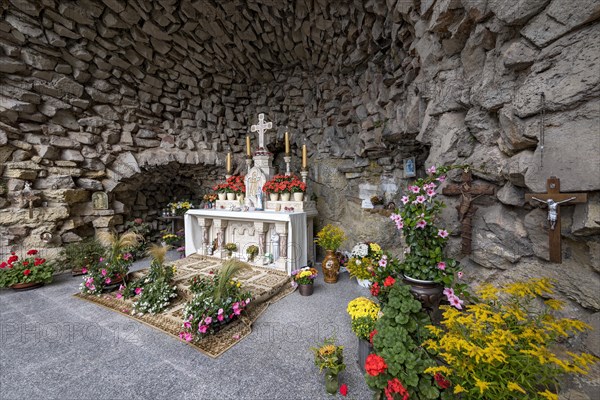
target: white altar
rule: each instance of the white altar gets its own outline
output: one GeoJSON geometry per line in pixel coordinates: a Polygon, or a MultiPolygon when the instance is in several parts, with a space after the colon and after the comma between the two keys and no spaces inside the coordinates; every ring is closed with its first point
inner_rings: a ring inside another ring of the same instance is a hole
{"type": "Polygon", "coordinates": [[[225,257],[227,253],[224,249],[225,243],[236,243],[238,250],[234,256],[241,259],[246,259],[246,250],[251,244],[259,247],[259,254],[255,259],[255,265],[267,265],[280,270],[284,270],[289,274],[293,270],[307,265],[309,260],[314,262],[314,254],[312,242],[313,232],[313,218],[317,213],[297,212],[289,213],[265,211],[261,212],[227,211],[211,209],[205,210],[189,210],[184,216],[185,228],[185,252],[186,256],[193,254],[220,256],[225,257]],[[264,255],[268,253],[277,257],[272,262],[264,255]],[[215,238],[217,243],[215,252],[211,254],[215,238]],[[277,240],[270,240],[273,236],[277,240]]]}
{"type": "MultiPolygon", "coordinates": [[[[303,200],[295,201],[272,201],[265,198],[263,187],[275,174],[275,169],[272,164],[274,156],[266,149],[264,134],[266,130],[272,128],[272,122],[264,122],[264,114],[258,114],[258,125],[252,125],[251,131],[259,133],[259,145],[253,156],[251,155],[250,136],[246,136],[246,160],[247,172],[244,180],[245,188],[245,203],[235,200],[217,200],[214,209],[201,209],[189,210],[184,216],[185,232],[185,254],[211,255],[223,258],[228,254],[224,247],[228,243],[234,243],[237,247],[236,258],[246,259],[246,251],[250,245],[257,245],[260,251],[253,264],[265,265],[291,273],[292,270],[306,266],[308,261],[315,262],[313,239],[313,220],[317,213],[315,203],[305,195],[303,200]]],[[[288,132],[285,136],[286,155],[284,159],[286,164],[285,176],[291,176],[290,166],[291,156],[288,132]]],[[[302,181],[306,184],[308,173],[306,162],[306,145],[302,147],[302,181]]],[[[231,177],[231,152],[227,157],[227,178],[231,177]]]]}

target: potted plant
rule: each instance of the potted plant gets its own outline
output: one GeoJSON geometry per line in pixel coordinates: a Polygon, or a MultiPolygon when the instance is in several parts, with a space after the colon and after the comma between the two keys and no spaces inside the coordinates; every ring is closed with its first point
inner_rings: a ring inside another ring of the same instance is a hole
{"type": "Polygon", "coordinates": [[[263,191],[269,195],[271,201],[276,201],[281,194],[281,201],[289,201],[290,197],[290,183],[294,178],[290,175],[288,176],[281,174],[274,176],[271,180],[267,181],[263,187],[263,191]]]}
{"type": "Polygon", "coordinates": [[[324,281],[327,283],[336,283],[338,278],[339,270],[339,262],[335,254],[336,251],[346,239],[346,236],[344,232],[341,228],[328,224],[317,234],[317,239],[315,239],[315,243],[324,249],[326,252],[325,258],[323,260],[322,265],[324,276],[324,281]]]}
{"type": "MultiPolygon", "coordinates": [[[[140,296],[135,303],[131,313],[141,315],[149,313],[153,315],[162,311],[167,308],[173,299],[177,297],[177,286],[172,283],[175,270],[174,266],[165,266],[164,262],[168,247],[155,245],[154,244],[148,249],[148,254],[151,258],[151,263],[148,275],[138,280],[139,284],[134,284],[135,288],[133,292],[140,296]]],[[[126,291],[128,285],[124,285],[119,289],[126,291]]],[[[116,297],[122,297],[122,293],[118,293],[116,297]]]]}
{"type": "Polygon", "coordinates": [[[209,208],[209,209],[214,207],[214,204],[218,197],[214,194],[205,194],[203,197],[203,199],[206,203],[205,208],[209,208]]]}
{"type": "Polygon", "coordinates": [[[299,293],[303,296],[309,296],[313,294],[314,288],[314,281],[318,274],[318,272],[315,268],[309,267],[304,267],[297,270],[292,271],[291,274],[294,284],[298,286],[299,293]]]}
{"type": "Polygon", "coordinates": [[[225,183],[216,184],[213,188],[214,191],[217,192],[218,198],[219,200],[223,201],[227,199],[227,194],[230,190],[229,186],[225,183]]]}
{"type": "Polygon", "coordinates": [[[351,277],[355,277],[360,286],[369,288],[374,271],[379,264],[383,264],[387,262],[387,256],[384,255],[380,246],[376,243],[358,243],[352,248],[351,257],[348,261],[346,267],[351,277]]]}
{"type": "MultiPolygon", "coordinates": [[[[400,265],[404,281],[411,286],[414,293],[424,299],[430,299],[425,306],[431,309],[436,309],[441,299],[444,288],[453,288],[455,280],[455,273],[459,271],[459,266],[456,260],[444,256],[444,249],[448,241],[449,231],[437,225],[440,213],[445,204],[436,198],[438,186],[446,180],[445,174],[450,170],[459,166],[446,166],[438,168],[432,167],[427,170],[428,176],[417,180],[412,184],[408,186],[407,194],[400,199],[404,205],[389,217],[396,223],[397,229],[401,230],[407,247],[404,258],[400,265]]],[[[457,286],[457,293],[462,292],[463,286],[457,286]]]]}
{"type": "Polygon", "coordinates": [[[241,284],[233,279],[236,273],[250,266],[236,260],[227,260],[217,274],[207,277],[196,276],[190,282],[190,289],[194,296],[191,301],[186,304],[183,311],[184,319],[183,330],[179,337],[186,341],[199,341],[203,338],[219,331],[222,327],[238,318],[245,310],[251,301],[251,292],[243,290],[241,284]]]}
{"type": "Polygon", "coordinates": [[[224,247],[227,252],[228,256],[231,257],[234,251],[237,251],[237,245],[234,243],[229,242],[231,243],[226,243],[224,247]]]}
{"type": "Polygon", "coordinates": [[[95,237],[90,237],[78,242],[70,243],[61,250],[59,258],[59,263],[62,264],[62,270],[70,268],[73,276],[78,276],[83,274],[84,269],[89,270],[92,265],[96,265],[105,252],[104,248],[95,237]]]}
{"type": "Polygon", "coordinates": [[[252,262],[259,253],[259,247],[256,245],[250,245],[246,250],[247,257],[248,261],[252,262]]]}
{"type": "Polygon", "coordinates": [[[289,182],[288,184],[288,188],[289,192],[293,194],[294,201],[303,201],[304,197],[304,193],[306,192],[306,184],[302,180],[295,176],[292,176],[292,178],[289,182]]]}
{"type": "Polygon", "coordinates": [[[477,290],[479,300],[462,311],[445,306],[442,323],[445,329],[428,326],[433,337],[422,344],[439,357],[442,365],[429,367],[425,372],[431,374],[441,388],[466,399],[483,398],[492,400],[513,398],[542,399],[558,399],[557,393],[562,376],[569,374],[586,374],[598,359],[590,354],[564,351],[559,344],[571,335],[590,329],[590,326],[578,320],[560,317],[556,315],[563,307],[563,303],[552,298],[553,284],[547,279],[533,279],[508,284],[498,289],[488,283],[477,290]]]}
{"type": "Polygon", "coordinates": [[[364,366],[367,356],[373,351],[373,347],[370,342],[371,338],[371,334],[375,328],[375,324],[379,317],[380,308],[378,304],[364,297],[360,297],[348,302],[347,311],[351,318],[351,326],[353,331],[357,337],[359,342],[358,349],[358,361],[360,369],[365,372],[364,366]]]}
{"type": "Polygon", "coordinates": [[[428,332],[425,326],[430,324],[430,319],[423,311],[421,303],[411,294],[409,287],[405,285],[396,284],[391,287],[389,295],[389,300],[382,310],[382,315],[377,321],[372,335],[372,339],[374,352],[368,355],[365,362],[366,380],[368,386],[378,394],[380,400],[383,393],[387,399],[438,399],[440,394],[430,374],[425,372],[428,368],[436,366],[436,362],[421,345],[428,332]]]}
{"type": "Polygon", "coordinates": [[[235,198],[242,203],[244,202],[244,196],[246,191],[245,182],[245,177],[241,175],[234,175],[229,177],[226,182],[229,186],[232,191],[235,195],[235,198]]]}
{"type": "Polygon", "coordinates": [[[0,287],[10,287],[14,290],[28,290],[40,287],[45,283],[51,282],[54,271],[53,266],[43,258],[36,257],[39,253],[36,249],[31,249],[26,252],[27,257],[21,259],[13,251],[7,260],[0,263],[0,287]]]}
{"type": "Polygon", "coordinates": [[[343,359],[343,346],[335,345],[335,338],[327,338],[321,346],[317,348],[311,348],[315,356],[314,361],[316,366],[319,367],[319,372],[323,372],[325,369],[325,382],[326,392],[329,394],[337,394],[339,387],[339,373],[344,370],[346,366],[343,359]]]}
{"type": "Polygon", "coordinates": [[[125,222],[126,231],[130,231],[138,235],[139,240],[137,245],[128,249],[128,252],[132,254],[135,260],[143,258],[146,254],[150,236],[151,229],[151,225],[145,222],[144,222],[142,218],[136,218],[132,221],[125,222]]]}
{"type": "Polygon", "coordinates": [[[133,232],[127,232],[120,234],[113,232],[103,232],[98,235],[99,242],[106,247],[104,258],[100,258],[99,262],[83,270],[84,274],[84,281],[80,287],[81,292],[85,294],[94,294],[99,295],[104,291],[108,291],[116,289],[125,280],[130,267],[133,261],[133,256],[126,250],[139,244],[139,236],[133,232]]]}
{"type": "Polygon", "coordinates": [[[188,210],[194,207],[192,203],[190,201],[184,200],[185,201],[171,202],[166,206],[170,208],[172,215],[181,216],[185,214],[188,210]]]}

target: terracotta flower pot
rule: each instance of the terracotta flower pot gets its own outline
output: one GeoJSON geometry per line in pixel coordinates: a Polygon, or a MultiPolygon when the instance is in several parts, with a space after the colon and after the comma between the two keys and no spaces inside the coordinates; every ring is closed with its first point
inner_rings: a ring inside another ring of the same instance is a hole
{"type": "Polygon", "coordinates": [[[32,282],[30,283],[19,283],[11,285],[11,288],[16,291],[25,291],[35,289],[43,286],[43,282],[32,282]]]}
{"type": "Polygon", "coordinates": [[[324,281],[327,283],[337,283],[338,277],[340,267],[338,259],[335,254],[333,250],[326,250],[326,254],[323,260],[322,264],[322,268],[324,276],[324,281]]]}

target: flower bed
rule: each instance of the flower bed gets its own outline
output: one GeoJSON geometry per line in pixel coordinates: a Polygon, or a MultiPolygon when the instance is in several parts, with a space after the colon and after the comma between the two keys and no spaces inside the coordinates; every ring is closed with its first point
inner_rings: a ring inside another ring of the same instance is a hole
{"type": "Polygon", "coordinates": [[[21,259],[13,251],[7,260],[0,263],[0,287],[9,287],[17,284],[38,283],[47,283],[51,281],[54,271],[53,266],[43,258],[37,257],[39,250],[32,249],[26,252],[28,257],[21,259]]]}

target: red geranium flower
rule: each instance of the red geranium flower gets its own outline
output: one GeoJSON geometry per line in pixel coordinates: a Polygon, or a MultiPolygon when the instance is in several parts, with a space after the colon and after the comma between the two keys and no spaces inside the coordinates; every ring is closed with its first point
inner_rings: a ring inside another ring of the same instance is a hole
{"type": "Polygon", "coordinates": [[[4,262],[0,263],[0,269],[3,269],[8,265],[7,262],[4,262]]]}
{"type": "Polygon", "coordinates": [[[378,296],[380,291],[380,287],[378,282],[374,282],[371,286],[370,290],[372,295],[374,296],[378,296]]]}
{"type": "Polygon", "coordinates": [[[395,280],[392,276],[388,276],[384,281],[384,286],[387,287],[393,286],[395,284],[395,280]]]}
{"type": "Polygon", "coordinates": [[[372,376],[376,376],[383,372],[387,369],[387,365],[384,359],[376,354],[372,353],[367,356],[365,364],[365,368],[367,373],[372,376]]]}
{"type": "Polygon", "coordinates": [[[393,379],[388,381],[388,384],[384,391],[386,396],[387,400],[394,400],[394,394],[397,393],[402,396],[402,400],[409,400],[409,394],[397,377],[393,379]]]}
{"type": "Polygon", "coordinates": [[[34,261],[34,266],[38,266],[44,263],[46,260],[42,258],[35,258],[34,261]]]}
{"type": "Polygon", "coordinates": [[[451,382],[441,374],[440,373],[436,373],[434,376],[434,378],[436,382],[440,387],[440,388],[445,389],[449,388],[451,386],[451,382]]]}
{"type": "Polygon", "coordinates": [[[27,254],[28,255],[35,255],[39,252],[37,250],[33,249],[32,249],[28,251],[27,254]]]}
{"type": "Polygon", "coordinates": [[[28,266],[29,264],[29,262],[27,261],[23,261],[22,264],[24,266],[28,266]]]}
{"type": "Polygon", "coordinates": [[[28,269],[27,269],[23,271],[23,273],[26,277],[27,276],[32,272],[28,269]]]}
{"type": "Polygon", "coordinates": [[[342,384],[340,387],[339,391],[342,396],[346,397],[348,392],[348,388],[347,384],[342,384]]]}
{"type": "Polygon", "coordinates": [[[373,340],[374,336],[379,332],[375,329],[370,333],[369,338],[369,342],[370,342],[372,346],[373,344],[373,340]]]}

